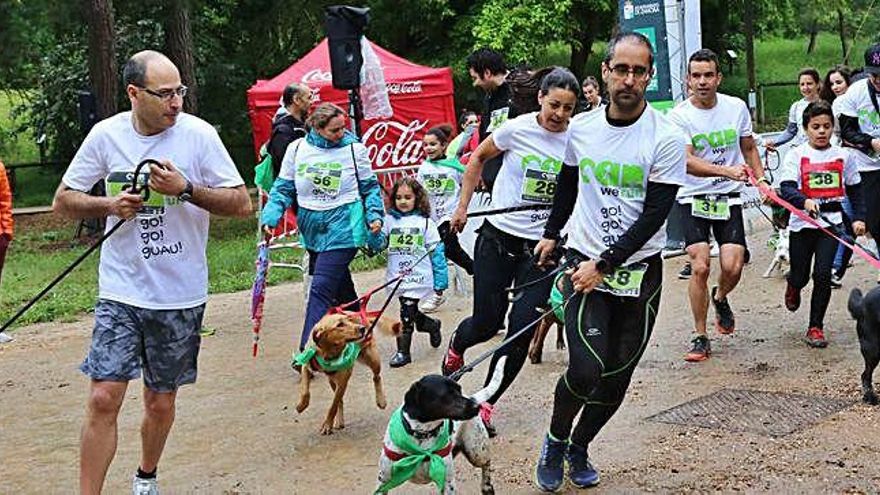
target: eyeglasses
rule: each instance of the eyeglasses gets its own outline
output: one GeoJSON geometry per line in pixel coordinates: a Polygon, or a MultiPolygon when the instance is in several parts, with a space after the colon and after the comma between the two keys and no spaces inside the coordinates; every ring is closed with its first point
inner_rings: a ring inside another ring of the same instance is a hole
{"type": "Polygon", "coordinates": [[[137,86],[142,89],[147,93],[162,100],[166,102],[171,100],[175,95],[182,98],[186,96],[188,92],[188,86],[182,85],[177,88],[158,91],[153,90],[145,87],[137,86]]]}
{"type": "Polygon", "coordinates": [[[619,64],[609,67],[610,71],[616,76],[620,78],[624,78],[631,74],[636,78],[645,78],[649,72],[649,68],[642,66],[630,66],[626,64],[619,64]]]}

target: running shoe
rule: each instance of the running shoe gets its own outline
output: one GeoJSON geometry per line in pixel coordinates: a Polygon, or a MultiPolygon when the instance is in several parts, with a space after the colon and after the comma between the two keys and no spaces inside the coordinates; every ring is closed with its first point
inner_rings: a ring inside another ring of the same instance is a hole
{"type": "Polygon", "coordinates": [[[595,486],[599,484],[599,473],[591,463],[589,459],[587,449],[573,443],[569,443],[565,458],[568,463],[568,475],[571,482],[576,488],[586,488],[595,486]]]}
{"type": "Polygon", "coordinates": [[[836,273],[832,273],[830,284],[833,289],[838,289],[842,288],[842,276],[841,276],[836,273]]]}
{"type": "Polygon", "coordinates": [[[699,335],[692,340],[693,346],[691,350],[685,355],[685,360],[689,362],[699,362],[707,360],[711,353],[711,349],[710,342],[707,336],[703,335],[699,335]]]}
{"type": "Polygon", "coordinates": [[[5,332],[0,332],[0,344],[11,342],[15,339],[9,335],[5,332]]]}
{"type": "Polygon", "coordinates": [[[157,480],[156,478],[145,479],[135,476],[132,485],[132,495],[159,495],[157,480]]]}
{"type": "Polygon", "coordinates": [[[678,278],[682,280],[687,280],[691,278],[692,274],[692,268],[691,263],[687,261],[678,274],[678,278]]]}
{"type": "Polygon", "coordinates": [[[494,406],[488,402],[484,402],[480,404],[480,410],[479,415],[487,431],[489,438],[493,438],[497,435],[497,431],[495,427],[492,422],[492,416],[494,412],[494,406]]]}
{"type": "Polygon", "coordinates": [[[715,296],[717,291],[717,286],[712,288],[711,294],[711,298],[716,314],[716,330],[722,334],[732,334],[735,330],[735,320],[734,315],[726,297],[720,301],[716,300],[715,296]]]}
{"type": "Polygon", "coordinates": [[[548,434],[545,438],[536,470],[536,483],[538,488],[544,492],[556,492],[562,487],[564,480],[564,457],[566,452],[567,442],[554,440],[548,434]]]}
{"type": "Polygon", "coordinates": [[[454,334],[450,338],[449,344],[441,365],[441,372],[443,376],[449,376],[460,369],[464,364],[463,355],[458,354],[452,347],[452,345],[454,334]]]}
{"type": "Polygon", "coordinates": [[[420,310],[424,313],[431,313],[436,312],[443,303],[445,303],[446,299],[444,295],[435,293],[430,296],[422,301],[420,305],[420,310]]]}
{"type": "Polygon", "coordinates": [[[795,312],[799,307],[801,302],[800,291],[789,284],[787,284],[784,299],[785,305],[787,309],[791,312],[795,312]]]}
{"type": "Polygon", "coordinates": [[[804,337],[804,341],[810,346],[816,348],[823,348],[827,347],[828,343],[824,335],[823,329],[816,327],[810,327],[807,331],[804,337]]]}

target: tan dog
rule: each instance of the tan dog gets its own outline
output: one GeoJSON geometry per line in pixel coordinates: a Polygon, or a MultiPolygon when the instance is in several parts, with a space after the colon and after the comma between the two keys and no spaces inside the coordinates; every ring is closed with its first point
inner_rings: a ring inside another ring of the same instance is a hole
{"type": "MultiPolygon", "coordinates": [[[[373,335],[367,335],[367,330],[357,314],[333,314],[324,316],[315,326],[312,332],[315,354],[302,369],[300,384],[300,398],[295,410],[301,414],[310,404],[310,381],[316,372],[322,372],[327,375],[334,397],[320,430],[321,434],[331,434],[334,429],[344,429],[343,400],[353,368],[353,362],[347,368],[335,369],[331,366],[327,369],[322,368],[321,363],[333,363],[340,359],[349,343],[354,343],[361,347],[357,360],[372,370],[376,404],[380,409],[384,409],[387,403],[381,377],[381,360],[373,341],[373,335]]],[[[375,328],[388,335],[399,335],[401,323],[381,316],[375,328]]]]}

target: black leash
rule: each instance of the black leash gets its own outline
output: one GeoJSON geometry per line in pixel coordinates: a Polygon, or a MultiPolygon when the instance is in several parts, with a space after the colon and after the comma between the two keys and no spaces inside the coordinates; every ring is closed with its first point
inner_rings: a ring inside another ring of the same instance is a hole
{"type": "Polygon", "coordinates": [[[536,210],[545,210],[553,208],[551,204],[535,204],[533,205],[521,205],[491,210],[478,211],[474,212],[470,212],[467,214],[467,218],[471,218],[501,214],[521,211],[536,210]]]}
{"type": "Polygon", "coordinates": [[[863,250],[870,256],[875,259],[878,259],[867,247],[858,242],[855,236],[849,234],[843,226],[834,222],[825,215],[820,212],[814,215],[811,211],[810,215],[811,217],[820,219],[828,224],[830,229],[836,232],[838,236],[863,250]]]}
{"type": "MultiPolygon", "coordinates": [[[[8,328],[70,273],[101,245],[108,238],[118,230],[127,220],[122,218],[106,232],[100,238],[54,279],[50,283],[15,314],[0,328],[0,332],[4,331],[8,328]]],[[[142,188],[138,184],[138,177],[143,166],[153,164],[161,166],[158,161],[150,159],[145,159],[138,164],[135,169],[132,180],[132,184],[128,188],[128,192],[132,194],[141,194],[145,201],[149,198],[149,189],[146,183],[142,188]]]]}
{"type": "Polygon", "coordinates": [[[565,300],[541,313],[538,318],[513,334],[506,336],[504,341],[479,356],[471,362],[462,366],[461,368],[450,375],[449,378],[455,381],[460,380],[463,375],[471,371],[479,364],[493,355],[498,351],[508,345],[521,335],[536,325],[548,314],[558,309],[566,306],[570,300],[579,292],[573,291],[565,300]]]}

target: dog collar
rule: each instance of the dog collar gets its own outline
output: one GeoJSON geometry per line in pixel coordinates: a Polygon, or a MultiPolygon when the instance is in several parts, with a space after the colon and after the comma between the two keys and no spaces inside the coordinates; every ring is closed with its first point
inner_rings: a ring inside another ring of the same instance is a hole
{"type": "Polygon", "coordinates": [[[413,429],[406,416],[402,414],[401,417],[401,422],[405,432],[410,436],[419,440],[422,440],[435,437],[439,434],[441,428],[443,428],[448,420],[445,420],[432,430],[422,431],[413,429]]]}

